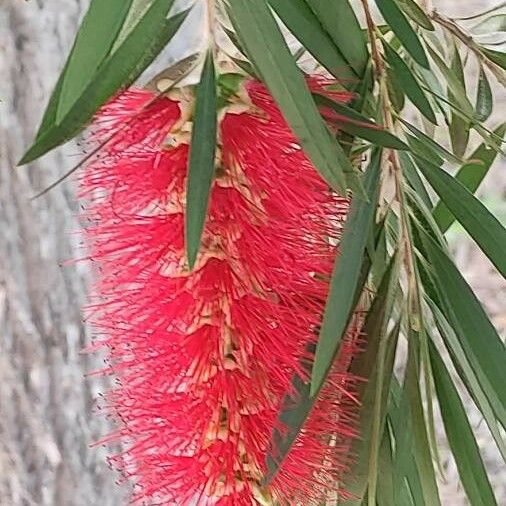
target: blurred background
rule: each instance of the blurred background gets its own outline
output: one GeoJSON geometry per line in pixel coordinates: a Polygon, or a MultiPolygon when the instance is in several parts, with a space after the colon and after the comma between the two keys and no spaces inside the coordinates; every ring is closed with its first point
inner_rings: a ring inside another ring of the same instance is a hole
{"type": "MultiPolygon", "coordinates": [[[[86,265],[67,262],[75,257],[80,244],[72,177],[38,200],[30,201],[30,197],[47,186],[80,159],[82,151],[76,143],[71,143],[27,167],[15,168],[17,160],[32,140],[50,93],[69,50],[79,22],[90,0],[0,0],[0,506],[119,506],[127,503],[128,488],[115,483],[117,476],[107,468],[105,448],[89,446],[109,431],[108,421],[99,413],[100,395],[107,387],[108,380],[87,374],[101,367],[102,357],[80,352],[89,342],[89,332],[81,317],[80,308],[84,301],[88,273],[86,265]]],[[[504,336],[506,329],[506,284],[463,232],[455,228],[449,235],[458,263],[504,336]]],[[[502,159],[494,166],[481,190],[481,198],[502,221],[506,218],[506,190],[505,163],[502,159]]],[[[506,474],[484,424],[477,415],[471,418],[498,494],[506,504],[506,474]]],[[[443,450],[444,481],[442,502],[446,506],[459,506],[467,504],[459,485],[456,467],[443,450]]],[[[431,5],[449,16],[463,16],[476,13],[497,4],[498,0],[436,0],[431,5]]],[[[192,30],[176,41],[176,51],[185,55],[198,43],[199,30],[192,30]]],[[[498,90],[499,103],[495,107],[497,120],[504,120],[505,90],[498,90]]],[[[157,65],[162,68],[170,62],[171,55],[164,54],[157,65]]]]}

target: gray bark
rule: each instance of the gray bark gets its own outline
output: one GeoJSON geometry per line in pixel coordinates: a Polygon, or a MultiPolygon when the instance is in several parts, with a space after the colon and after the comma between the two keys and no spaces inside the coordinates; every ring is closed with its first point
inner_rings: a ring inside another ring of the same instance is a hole
{"type": "Polygon", "coordinates": [[[84,265],[62,265],[75,256],[79,240],[73,232],[78,230],[72,181],[66,182],[42,198],[30,202],[29,197],[46,186],[75,162],[80,151],[74,144],[26,167],[16,168],[16,162],[32,139],[58,72],[68,51],[87,0],[60,0],[34,1],[2,0],[0,6],[0,168],[0,411],[0,505],[16,505],[59,506],[120,505],[125,491],[113,483],[117,476],[106,467],[104,449],[90,449],[89,445],[109,431],[105,418],[96,413],[98,393],[105,390],[104,380],[83,376],[100,367],[100,357],[80,353],[87,343],[87,334],[79,312],[84,299],[87,271],[84,265]]]}
{"type": "MultiPolygon", "coordinates": [[[[72,42],[78,22],[90,0],[0,0],[0,363],[0,506],[118,506],[126,503],[126,488],[114,484],[117,477],[105,464],[105,450],[88,446],[110,430],[108,422],[98,411],[100,395],[107,387],[107,379],[84,376],[101,366],[101,356],[82,354],[81,350],[89,343],[89,333],[82,321],[80,309],[84,302],[88,273],[85,264],[64,264],[78,255],[79,243],[76,203],[73,192],[74,180],[68,180],[40,199],[31,202],[29,198],[52,182],[74,163],[82,152],[74,143],[62,148],[27,167],[15,168],[16,162],[32,139],[52,88],[72,42]]],[[[504,329],[504,302],[500,303],[503,287],[469,241],[462,241],[457,256],[470,280],[477,279],[476,285],[499,325],[504,329]]],[[[443,504],[454,506],[467,504],[459,487],[455,464],[445,459],[448,483],[444,487],[443,504]]],[[[498,459],[482,423],[478,437],[490,469],[495,470],[494,484],[499,492],[504,492],[498,459]]],[[[434,3],[445,8],[453,4],[453,12],[464,9],[468,12],[495,3],[487,0],[457,3],[446,0],[434,3]]],[[[488,187],[502,191],[504,179],[497,175],[488,187]]],[[[179,45],[184,55],[189,43],[183,36],[179,45]]],[[[478,425],[479,417],[473,414],[473,424],[478,425]]],[[[199,35],[193,31],[192,37],[195,42],[199,35]]]]}

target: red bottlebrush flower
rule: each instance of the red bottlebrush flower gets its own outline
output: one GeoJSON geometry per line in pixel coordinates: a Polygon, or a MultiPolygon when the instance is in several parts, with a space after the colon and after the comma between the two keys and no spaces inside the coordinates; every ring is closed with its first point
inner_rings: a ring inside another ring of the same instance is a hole
{"type": "MultiPolygon", "coordinates": [[[[246,103],[226,109],[220,123],[219,159],[201,250],[194,271],[188,272],[184,248],[184,218],[191,96],[182,90],[154,101],[151,92],[129,90],[108,104],[97,117],[95,137],[98,142],[116,133],[82,175],[80,198],[87,202],[85,236],[97,272],[90,305],[93,323],[108,349],[108,371],[117,377],[117,387],[108,394],[108,403],[120,426],[112,438],[122,440],[124,451],[110,461],[136,483],[135,499],[161,505],[244,506],[259,504],[318,504],[334,486],[346,462],[349,443],[353,435],[353,401],[348,366],[356,350],[356,331],[349,334],[333,372],[304,429],[274,482],[266,489],[262,488],[266,457],[282,401],[295,374],[306,375],[300,361],[309,358],[307,348],[315,342],[342,223],[348,210],[348,201],[332,193],[305,156],[264,85],[248,80],[243,90],[247,95],[246,103]]],[[[321,80],[312,80],[312,86],[323,91],[321,80]]],[[[333,98],[349,99],[345,93],[333,98]]]]}

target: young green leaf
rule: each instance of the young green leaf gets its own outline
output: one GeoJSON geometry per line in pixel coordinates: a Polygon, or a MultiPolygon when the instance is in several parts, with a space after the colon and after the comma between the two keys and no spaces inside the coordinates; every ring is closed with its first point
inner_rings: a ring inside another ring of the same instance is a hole
{"type": "Polygon", "coordinates": [[[419,229],[427,262],[426,266],[437,291],[438,305],[447,318],[459,339],[461,345],[474,371],[479,372],[484,391],[493,391],[502,409],[506,409],[506,369],[504,365],[506,361],[506,349],[498,334],[472,290],[449,257],[424,231],[419,229]]]}
{"type": "Polygon", "coordinates": [[[99,108],[120,89],[128,87],[153,60],[173,37],[190,11],[184,11],[168,19],[165,18],[175,0],[155,0],[118,49],[106,58],[98,68],[91,83],[86,88],[69,112],[60,123],[44,124],[45,129],[26,153],[19,163],[21,165],[32,161],[72,138],[85,127],[99,108]]]}
{"type": "Polygon", "coordinates": [[[400,150],[409,150],[409,147],[397,137],[355,110],[345,105],[336,102],[327,97],[314,93],[313,96],[315,101],[318,106],[332,109],[338,116],[338,122],[340,129],[352,135],[369,141],[375,145],[400,150]]]}
{"type": "Polygon", "coordinates": [[[506,32],[506,14],[497,14],[489,17],[472,27],[470,30],[473,34],[480,35],[485,35],[489,34],[493,32],[506,32]]]}
{"type": "Polygon", "coordinates": [[[506,442],[501,434],[498,426],[498,422],[506,429],[506,412],[499,399],[496,392],[492,389],[488,388],[489,382],[482,380],[484,376],[480,369],[475,370],[472,366],[462,345],[458,337],[436,303],[426,295],[425,299],[429,308],[432,313],[436,326],[458,374],[484,418],[492,434],[500,452],[506,463],[506,442]]]}
{"type": "Polygon", "coordinates": [[[386,334],[386,326],[389,320],[397,286],[398,262],[394,259],[387,268],[367,316],[363,330],[366,342],[365,352],[354,360],[350,372],[365,380],[359,385],[357,394],[361,400],[358,425],[360,436],[352,444],[351,454],[357,455],[355,461],[343,478],[343,486],[353,497],[342,503],[343,506],[360,506],[366,494],[368,487],[372,486],[369,490],[369,497],[375,497],[375,480],[377,471],[376,466],[380,444],[379,438],[384,428],[385,417],[396,346],[400,329],[399,322],[390,334],[386,334]]]}
{"type": "MultiPolygon", "coordinates": [[[[455,176],[455,179],[462,183],[472,194],[476,191],[496,159],[498,154],[497,151],[488,146],[488,142],[483,142],[469,158],[467,162],[462,166],[455,176]]],[[[437,204],[433,213],[435,219],[443,233],[448,230],[455,220],[455,218],[448,209],[441,199],[437,204]]],[[[506,122],[494,130],[494,135],[503,138],[506,132],[506,122]]]]}
{"type": "MultiPolygon", "coordinates": [[[[449,130],[451,142],[453,150],[457,157],[464,156],[469,140],[470,132],[470,122],[458,115],[452,109],[451,116],[451,120],[449,130]]],[[[469,106],[467,97],[464,70],[458,47],[454,44],[453,55],[451,63],[451,69],[455,75],[460,88],[461,85],[461,95],[465,98],[464,103],[469,106]]],[[[452,81],[449,79],[448,94],[449,100],[454,100],[461,104],[459,97],[451,91],[456,88],[451,86],[452,81]]],[[[470,106],[467,112],[471,113],[472,109],[470,106]]]]}
{"type": "Polygon", "coordinates": [[[454,456],[461,480],[467,495],[472,506],[493,506],[497,505],[479,450],[476,440],[468,420],[464,406],[442,359],[432,341],[429,348],[434,381],[444,425],[450,447],[454,456]]]}
{"type": "Polygon", "coordinates": [[[473,238],[502,275],[506,278],[506,230],[501,224],[469,190],[457,180],[441,169],[428,162],[419,161],[418,167],[433,188],[450,211],[473,238]]]}
{"type": "Polygon", "coordinates": [[[429,18],[422,8],[413,0],[395,0],[396,2],[407,16],[413,21],[423,28],[431,31],[435,30],[434,26],[429,18]]]}
{"type": "Polygon", "coordinates": [[[492,113],[493,107],[493,96],[489,80],[483,67],[484,66],[480,66],[480,71],[477,90],[476,103],[476,119],[482,122],[487,120],[492,113]]]}
{"type": "Polygon", "coordinates": [[[416,107],[428,120],[434,124],[437,124],[437,120],[433,110],[428,100],[413,74],[405,62],[388,43],[384,42],[385,53],[388,64],[397,77],[400,85],[406,95],[416,107]]]}
{"type": "Polygon", "coordinates": [[[407,51],[418,64],[428,69],[430,66],[422,44],[418,36],[403,13],[394,0],[376,0],[376,3],[385,20],[392,29],[407,51]]]}
{"type": "Polygon", "coordinates": [[[506,53],[482,47],[481,48],[481,49],[483,53],[489,60],[498,65],[504,70],[506,70],[506,53]]]}
{"type": "Polygon", "coordinates": [[[342,80],[343,85],[350,85],[357,80],[357,75],[353,69],[348,63],[341,52],[336,46],[331,38],[325,31],[322,25],[305,0],[269,0],[270,4],[283,22],[304,46],[333,76],[342,80]]]}
{"type": "Polygon", "coordinates": [[[424,152],[425,151],[429,151],[450,162],[456,164],[462,164],[462,160],[456,156],[433,139],[416,127],[407,121],[402,118],[398,118],[402,123],[411,133],[415,135],[420,142],[425,148],[424,152]]]}
{"type": "Polygon", "coordinates": [[[355,198],[352,203],[351,209],[345,227],[340,247],[339,261],[335,264],[318,343],[312,372],[311,389],[311,396],[315,395],[320,389],[332,365],[350,318],[353,309],[354,297],[360,277],[361,265],[368,238],[374,224],[375,215],[379,192],[379,179],[381,160],[381,150],[375,150],[366,174],[365,183],[368,201],[355,198]]]}
{"type": "Polygon", "coordinates": [[[196,101],[189,158],[189,165],[187,185],[187,200],[185,220],[185,230],[187,257],[190,269],[193,269],[199,249],[202,233],[204,228],[213,176],[215,171],[215,161],[217,126],[217,100],[215,70],[212,51],[208,51],[201,77],[196,94],[196,101]]]}
{"type": "Polygon", "coordinates": [[[348,0],[341,0],[337,1],[331,0],[304,0],[311,8],[323,27],[332,39],[337,47],[360,79],[363,77],[369,58],[369,54],[367,48],[367,41],[366,37],[362,31],[353,8],[348,0]]]}
{"type": "Polygon", "coordinates": [[[253,62],[258,69],[289,124],[309,157],[325,179],[336,190],[343,194],[347,186],[353,186],[362,194],[361,184],[351,163],[338,143],[334,141],[320,116],[306,83],[289,50],[266,0],[235,0],[228,5],[230,16],[253,62]]]}
{"type": "Polygon", "coordinates": [[[409,337],[408,360],[406,369],[405,388],[405,393],[410,407],[413,436],[414,459],[417,467],[423,496],[424,500],[424,504],[437,506],[441,505],[430,448],[420,388],[420,349],[419,336],[413,331],[409,337]]]}
{"type": "Polygon", "coordinates": [[[58,106],[56,120],[58,124],[65,116],[92,80],[95,71],[109,53],[130,8],[132,0],[110,0],[106,2],[102,0],[93,0],[82,22],[66,65],[63,78],[58,106]]]}

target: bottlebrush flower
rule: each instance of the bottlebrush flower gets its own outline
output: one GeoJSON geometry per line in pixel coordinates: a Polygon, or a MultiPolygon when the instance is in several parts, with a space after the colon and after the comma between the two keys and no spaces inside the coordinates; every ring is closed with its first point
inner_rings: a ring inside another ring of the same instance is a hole
{"type": "MultiPolygon", "coordinates": [[[[96,272],[89,308],[94,326],[109,354],[106,372],[114,374],[118,385],[107,395],[109,410],[117,419],[118,431],[107,439],[121,440],[124,450],[110,461],[137,485],[134,499],[160,505],[228,506],[318,504],[335,485],[347,461],[349,443],[354,434],[352,419],[355,406],[348,366],[356,351],[357,330],[350,331],[327,386],[322,392],[306,426],[271,486],[262,487],[267,452],[284,395],[291,392],[293,374],[307,375],[300,362],[310,358],[308,348],[315,343],[342,224],[348,210],[348,201],[331,192],[304,154],[265,87],[249,79],[238,97],[221,112],[217,167],[202,245],[195,269],[189,273],[184,250],[185,192],[193,94],[184,88],[154,101],[150,91],[128,90],[105,106],[95,121],[95,141],[112,137],[82,175],[80,197],[85,204],[86,240],[96,272]]],[[[321,79],[311,79],[312,88],[325,92],[321,79]]],[[[350,97],[343,93],[332,96],[344,101],[350,97]]]]}

